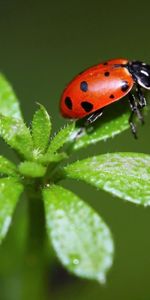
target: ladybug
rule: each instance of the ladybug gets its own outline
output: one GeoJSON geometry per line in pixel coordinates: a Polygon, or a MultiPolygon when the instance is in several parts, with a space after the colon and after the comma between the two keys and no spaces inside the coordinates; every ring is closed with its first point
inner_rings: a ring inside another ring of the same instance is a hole
{"type": "Polygon", "coordinates": [[[140,61],[129,61],[126,59],[114,59],[103,63],[90,67],[75,77],[68,85],[65,89],[61,97],[60,106],[61,113],[64,117],[74,119],[80,119],[87,116],[85,125],[91,124],[103,115],[103,108],[121,99],[128,94],[129,103],[131,111],[131,114],[129,118],[129,122],[132,132],[136,139],[136,128],[133,120],[135,113],[140,121],[144,123],[143,117],[141,111],[147,104],[142,89],[143,88],[150,90],[150,65],[147,64],[140,61]],[[135,88],[133,93],[133,87],[135,88]]]}

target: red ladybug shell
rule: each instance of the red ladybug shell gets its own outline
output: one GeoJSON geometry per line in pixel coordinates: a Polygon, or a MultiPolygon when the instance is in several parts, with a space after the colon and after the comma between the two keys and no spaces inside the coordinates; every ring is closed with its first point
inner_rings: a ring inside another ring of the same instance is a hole
{"type": "Polygon", "coordinates": [[[61,98],[60,105],[60,109],[63,116],[68,118],[77,119],[82,118],[122,98],[129,93],[133,86],[134,82],[133,78],[128,69],[120,66],[129,62],[125,59],[114,59],[98,65],[91,67],[80,74],[73,79],[68,85],[64,91],[61,98]]]}

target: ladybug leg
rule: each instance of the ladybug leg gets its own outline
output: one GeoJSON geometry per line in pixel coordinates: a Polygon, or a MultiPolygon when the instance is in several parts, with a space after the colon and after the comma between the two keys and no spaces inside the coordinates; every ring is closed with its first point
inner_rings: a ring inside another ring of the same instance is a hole
{"type": "Polygon", "coordinates": [[[136,100],[134,94],[129,93],[129,102],[131,110],[132,111],[130,116],[129,118],[129,122],[131,129],[132,132],[135,138],[137,138],[136,129],[136,127],[133,121],[135,113],[142,124],[143,124],[144,120],[139,108],[142,108],[140,107],[139,106],[139,105],[136,100]]]}
{"type": "Polygon", "coordinates": [[[98,110],[93,113],[89,115],[85,122],[83,127],[81,127],[77,133],[76,138],[78,138],[84,134],[85,132],[86,131],[91,132],[93,128],[88,128],[90,124],[94,123],[94,122],[102,116],[103,112],[103,111],[104,110],[100,109],[98,110]],[[87,130],[88,129],[90,130],[87,130]]]}
{"type": "Polygon", "coordinates": [[[75,140],[79,138],[83,135],[84,135],[85,131],[85,128],[83,127],[81,127],[77,132],[75,136],[75,140]]]}
{"type": "Polygon", "coordinates": [[[143,125],[144,122],[143,117],[140,110],[141,109],[141,105],[140,107],[139,103],[137,103],[135,96],[135,95],[130,93],[129,96],[129,102],[131,110],[136,114],[139,120],[143,125]]]}
{"type": "Polygon", "coordinates": [[[89,116],[85,122],[85,127],[86,127],[91,124],[93,123],[102,116],[103,112],[103,111],[104,110],[100,109],[96,111],[90,115],[89,116]]]}
{"type": "Polygon", "coordinates": [[[131,130],[135,139],[137,139],[137,134],[136,127],[133,121],[134,116],[134,112],[132,110],[130,117],[129,118],[129,122],[131,130]]]}
{"type": "Polygon", "coordinates": [[[145,107],[147,104],[146,100],[142,91],[138,83],[136,87],[137,94],[139,101],[139,105],[141,109],[145,107]]]}

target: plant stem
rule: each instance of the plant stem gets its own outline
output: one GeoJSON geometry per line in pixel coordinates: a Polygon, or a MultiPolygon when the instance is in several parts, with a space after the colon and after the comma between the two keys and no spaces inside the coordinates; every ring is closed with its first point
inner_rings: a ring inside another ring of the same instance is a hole
{"type": "Polygon", "coordinates": [[[45,247],[45,229],[44,208],[40,188],[40,182],[35,181],[32,186],[27,188],[27,196],[28,206],[29,220],[28,241],[26,254],[25,261],[24,273],[25,279],[24,277],[23,296],[23,300],[29,299],[28,300],[32,299],[41,300],[46,299],[46,270],[45,247]]]}

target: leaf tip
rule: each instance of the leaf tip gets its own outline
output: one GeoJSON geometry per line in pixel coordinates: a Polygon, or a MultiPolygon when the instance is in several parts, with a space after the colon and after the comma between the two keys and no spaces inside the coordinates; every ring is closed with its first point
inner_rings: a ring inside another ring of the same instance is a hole
{"type": "Polygon", "coordinates": [[[37,101],[35,102],[37,106],[41,106],[43,105],[39,102],[37,101]]]}
{"type": "Polygon", "coordinates": [[[99,272],[96,279],[97,280],[99,284],[106,284],[106,277],[105,273],[101,272],[99,272]]]}

